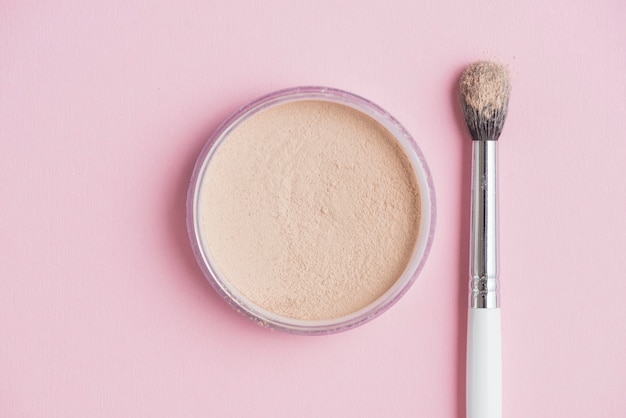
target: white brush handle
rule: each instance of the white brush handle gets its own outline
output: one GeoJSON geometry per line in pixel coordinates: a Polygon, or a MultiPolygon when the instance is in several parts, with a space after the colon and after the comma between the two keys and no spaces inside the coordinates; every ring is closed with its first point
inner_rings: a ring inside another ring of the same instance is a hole
{"type": "Polygon", "coordinates": [[[502,418],[502,369],[500,308],[482,309],[470,308],[468,314],[467,365],[466,396],[466,418],[502,418]]]}

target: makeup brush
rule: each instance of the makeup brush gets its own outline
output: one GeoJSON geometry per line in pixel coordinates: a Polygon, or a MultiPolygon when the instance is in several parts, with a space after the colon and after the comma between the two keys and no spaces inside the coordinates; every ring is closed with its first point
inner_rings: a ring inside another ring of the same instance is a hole
{"type": "Polygon", "coordinates": [[[472,169],[470,259],[470,292],[468,317],[466,395],[466,418],[502,418],[502,392],[501,335],[498,267],[497,145],[507,113],[510,89],[508,69],[494,62],[480,61],[470,65],[464,70],[459,83],[462,109],[472,140],[472,169]]]}

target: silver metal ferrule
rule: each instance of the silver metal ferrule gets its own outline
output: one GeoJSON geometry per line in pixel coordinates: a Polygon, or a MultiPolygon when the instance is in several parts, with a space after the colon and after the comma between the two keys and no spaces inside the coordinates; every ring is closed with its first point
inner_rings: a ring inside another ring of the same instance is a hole
{"type": "Polygon", "coordinates": [[[499,308],[498,246],[497,169],[497,140],[484,141],[480,140],[472,140],[472,187],[471,196],[472,204],[470,238],[470,294],[469,307],[474,308],[499,308]]]}

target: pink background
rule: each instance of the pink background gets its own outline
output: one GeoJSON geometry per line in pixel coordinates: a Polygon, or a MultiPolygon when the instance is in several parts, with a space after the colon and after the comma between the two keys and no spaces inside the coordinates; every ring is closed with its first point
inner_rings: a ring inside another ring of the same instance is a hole
{"type": "Polygon", "coordinates": [[[626,183],[624,179],[626,155],[626,3],[620,0],[442,1],[339,2],[335,1],[7,1],[0,10],[0,417],[416,417],[463,417],[470,144],[455,99],[455,84],[462,68],[475,59],[497,59],[510,65],[513,87],[508,120],[500,143],[504,382],[505,417],[617,417],[626,415],[626,256],[626,183]],[[438,226],[431,255],[418,282],[396,306],[375,321],[346,333],[322,337],[291,336],[262,329],[227,307],[207,284],[194,260],[185,232],[185,194],[194,161],[206,138],[229,113],[258,96],[277,89],[306,84],[326,85],[351,91],[376,102],[397,117],[418,140],[433,173],[438,202],[438,226]]]}

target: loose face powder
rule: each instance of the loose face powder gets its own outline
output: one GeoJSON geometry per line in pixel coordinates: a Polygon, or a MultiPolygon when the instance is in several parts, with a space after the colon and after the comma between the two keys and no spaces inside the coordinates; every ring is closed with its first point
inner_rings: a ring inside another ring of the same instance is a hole
{"type": "Polygon", "coordinates": [[[410,157],[396,135],[372,116],[325,89],[317,94],[286,94],[268,104],[254,106],[229,122],[199,161],[190,199],[192,207],[192,242],[196,239],[199,259],[226,298],[261,322],[290,330],[289,323],[301,331],[308,326],[328,332],[334,331],[332,324],[348,321],[343,327],[354,325],[381,311],[400,295],[413,278],[432,236],[430,186],[423,178],[425,174],[414,167],[421,162],[410,157]],[[404,275],[403,286],[395,286],[404,275]]]}

